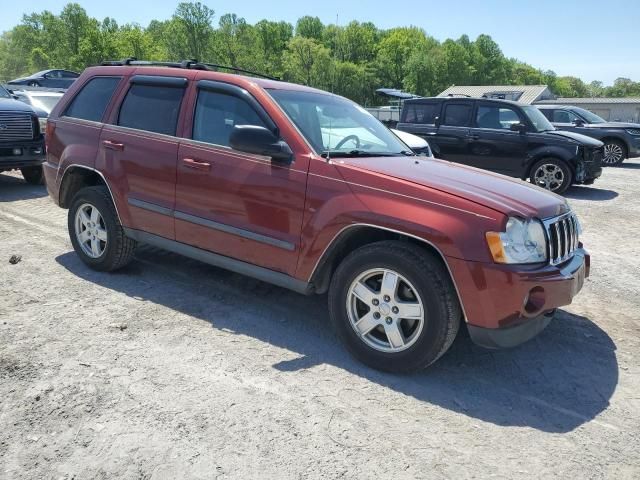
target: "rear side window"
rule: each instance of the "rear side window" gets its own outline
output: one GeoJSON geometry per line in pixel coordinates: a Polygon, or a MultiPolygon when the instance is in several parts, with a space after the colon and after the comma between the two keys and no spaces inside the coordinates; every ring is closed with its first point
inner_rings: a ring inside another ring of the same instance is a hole
{"type": "Polygon", "coordinates": [[[245,101],[232,95],[200,89],[196,105],[192,139],[217,145],[229,146],[229,138],[234,125],[250,125],[268,128],[252,107],[245,101]]]}
{"type": "Polygon", "coordinates": [[[403,122],[405,123],[424,124],[433,125],[440,110],[440,103],[411,103],[405,105],[404,116],[403,122]]]}
{"type": "Polygon", "coordinates": [[[132,84],[121,106],[118,121],[118,125],[126,127],[174,136],[176,131],[181,102],[184,94],[184,88],[155,85],[132,84]]]}
{"type": "Polygon", "coordinates": [[[117,86],[122,77],[95,77],[86,84],[74,98],[64,114],[64,116],[68,117],[100,122],[117,86]]]}
{"type": "Polygon", "coordinates": [[[472,108],[472,104],[447,104],[445,110],[444,117],[442,123],[443,125],[452,126],[468,126],[470,120],[472,108]]]}

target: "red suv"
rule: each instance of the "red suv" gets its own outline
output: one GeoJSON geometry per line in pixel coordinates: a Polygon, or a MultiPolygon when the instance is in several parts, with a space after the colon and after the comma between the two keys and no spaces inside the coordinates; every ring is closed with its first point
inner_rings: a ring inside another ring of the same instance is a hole
{"type": "Polygon", "coordinates": [[[157,65],[127,61],[86,69],[52,112],[47,127],[47,159],[44,167],[48,191],[56,203],[69,210],[68,229],[75,251],[89,267],[109,272],[127,265],[140,241],[306,294],[328,293],[330,318],[338,335],[357,358],[375,368],[392,371],[409,371],[430,365],[449,348],[463,322],[476,343],[491,348],[510,347],[532,338],[549,323],[556,308],[571,303],[589,273],[589,256],[581,246],[578,220],[563,198],[525,182],[465,166],[414,155],[404,143],[360,106],[340,96],[294,84],[211,71],[205,65],[192,62],[157,65]]]}

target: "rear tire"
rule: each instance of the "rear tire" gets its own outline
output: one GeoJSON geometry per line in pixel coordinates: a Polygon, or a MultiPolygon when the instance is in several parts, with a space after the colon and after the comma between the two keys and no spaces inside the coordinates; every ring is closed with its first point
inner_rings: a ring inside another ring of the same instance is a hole
{"type": "Polygon", "coordinates": [[[623,162],[628,156],[627,152],[627,148],[625,144],[618,140],[606,140],[604,147],[604,153],[603,157],[602,162],[604,166],[617,166],[623,163],[623,162]]]}
{"type": "Polygon", "coordinates": [[[27,183],[34,185],[44,185],[44,175],[42,166],[35,166],[33,167],[24,167],[20,169],[23,177],[27,183]]]}
{"type": "Polygon", "coordinates": [[[443,355],[452,344],[460,327],[461,311],[456,292],[449,275],[441,260],[432,253],[411,244],[397,241],[382,241],[362,247],[349,254],[340,264],[332,277],[329,292],[329,308],[331,321],[336,334],[354,357],[373,368],[391,372],[409,372],[427,367],[443,355]]]}
{"type": "Polygon", "coordinates": [[[562,194],[570,187],[573,181],[573,173],[567,164],[563,161],[552,157],[548,157],[540,160],[534,164],[530,172],[530,180],[533,184],[551,191],[557,194],[562,194]]]}
{"type": "Polygon", "coordinates": [[[129,263],[133,257],[136,241],[126,236],[123,228],[118,219],[117,213],[107,188],[102,186],[94,186],[81,189],[73,198],[68,215],[68,228],[71,241],[74,249],[84,263],[96,271],[113,271],[123,267],[129,263]]]}

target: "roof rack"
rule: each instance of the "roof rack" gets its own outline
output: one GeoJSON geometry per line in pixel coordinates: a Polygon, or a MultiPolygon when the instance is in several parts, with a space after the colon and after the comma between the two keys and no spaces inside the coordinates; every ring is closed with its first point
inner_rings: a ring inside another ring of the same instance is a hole
{"type": "Polygon", "coordinates": [[[217,71],[221,69],[239,73],[242,73],[271,80],[279,81],[281,78],[271,76],[245,69],[234,67],[208,63],[203,63],[195,59],[184,60],[180,62],[139,60],[133,56],[122,60],[105,61],[100,64],[103,66],[159,66],[173,68],[179,68],[199,70],[217,71]]]}
{"type": "Polygon", "coordinates": [[[451,93],[447,94],[447,97],[460,97],[471,98],[471,96],[466,94],[458,93],[451,93]]]}

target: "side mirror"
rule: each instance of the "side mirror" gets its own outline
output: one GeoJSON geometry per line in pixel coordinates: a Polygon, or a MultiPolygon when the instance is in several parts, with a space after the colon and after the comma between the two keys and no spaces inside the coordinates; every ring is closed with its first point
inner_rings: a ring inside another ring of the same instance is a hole
{"type": "Polygon", "coordinates": [[[579,127],[583,127],[585,124],[584,120],[580,119],[576,119],[572,122],[575,126],[579,127]]]}
{"type": "Polygon", "coordinates": [[[293,152],[286,142],[285,142],[272,132],[264,127],[251,125],[237,125],[232,128],[229,140],[230,147],[235,150],[260,155],[269,156],[274,160],[283,163],[291,163],[293,159],[293,152]]]}
{"type": "Polygon", "coordinates": [[[512,131],[517,132],[522,134],[527,132],[527,127],[525,124],[521,123],[513,123],[515,124],[511,124],[510,129],[512,131]]]}

